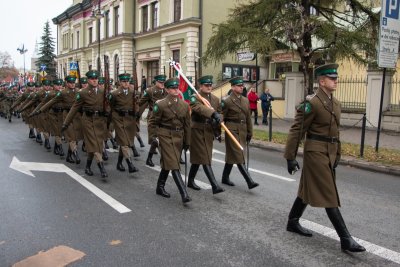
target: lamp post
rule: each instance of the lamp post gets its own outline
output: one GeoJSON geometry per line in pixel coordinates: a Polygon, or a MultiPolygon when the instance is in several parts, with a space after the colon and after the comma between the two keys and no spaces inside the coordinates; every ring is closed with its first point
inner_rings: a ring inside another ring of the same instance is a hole
{"type": "Polygon", "coordinates": [[[97,1],[97,7],[96,11],[95,9],[92,10],[92,14],[91,16],[92,18],[96,18],[97,22],[97,28],[98,46],[98,52],[97,65],[97,69],[101,75],[101,65],[100,52],[101,48],[100,27],[100,20],[103,16],[103,14],[101,12],[101,0],[97,0],[93,0],[92,3],[94,9],[94,3],[97,1]]]}
{"type": "Polygon", "coordinates": [[[17,48],[17,52],[18,50],[22,56],[23,54],[24,70],[24,78],[23,82],[25,86],[26,83],[26,79],[25,81],[26,77],[25,64],[25,53],[29,50],[25,49],[24,45],[23,43],[22,48],[17,48]]]}

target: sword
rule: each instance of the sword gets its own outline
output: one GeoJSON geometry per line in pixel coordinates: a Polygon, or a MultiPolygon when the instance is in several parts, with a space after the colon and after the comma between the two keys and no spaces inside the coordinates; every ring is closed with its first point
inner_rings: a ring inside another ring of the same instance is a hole
{"type": "Polygon", "coordinates": [[[187,152],[188,151],[184,150],[185,164],[185,186],[187,186],[187,152]]]}
{"type": "Polygon", "coordinates": [[[249,142],[246,142],[246,146],[247,158],[247,172],[249,169],[249,142]]]}

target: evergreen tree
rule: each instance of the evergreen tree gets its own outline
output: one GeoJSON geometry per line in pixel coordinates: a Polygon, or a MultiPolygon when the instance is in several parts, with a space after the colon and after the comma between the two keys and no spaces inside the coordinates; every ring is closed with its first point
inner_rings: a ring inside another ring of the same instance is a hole
{"type": "Polygon", "coordinates": [[[39,56],[36,66],[37,64],[37,70],[40,71],[40,66],[44,64],[45,66],[46,64],[46,72],[48,77],[52,79],[57,78],[56,69],[56,64],[55,60],[56,56],[54,52],[55,50],[54,38],[51,36],[51,32],[49,24],[49,20],[45,24],[43,31],[43,35],[42,35],[40,44],[39,45],[39,56]]]}
{"type": "Polygon", "coordinates": [[[265,56],[265,58],[275,50],[284,48],[288,51],[296,51],[301,58],[300,69],[304,75],[305,94],[312,92],[312,78],[314,66],[318,63],[324,63],[328,57],[333,61],[341,59],[350,59],[359,64],[365,64],[376,65],[376,48],[378,37],[379,14],[373,11],[372,1],[353,0],[253,0],[246,4],[240,4],[232,10],[228,20],[222,23],[213,25],[213,34],[208,43],[202,61],[206,64],[223,60],[227,54],[233,54],[243,49],[249,50],[265,56]]]}

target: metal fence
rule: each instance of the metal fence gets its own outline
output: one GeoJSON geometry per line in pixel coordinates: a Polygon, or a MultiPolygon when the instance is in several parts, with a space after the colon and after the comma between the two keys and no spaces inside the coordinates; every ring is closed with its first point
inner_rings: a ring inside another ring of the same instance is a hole
{"type": "Polygon", "coordinates": [[[390,89],[390,98],[388,110],[390,111],[394,111],[399,112],[400,110],[400,79],[399,77],[395,77],[389,81],[390,89]]]}

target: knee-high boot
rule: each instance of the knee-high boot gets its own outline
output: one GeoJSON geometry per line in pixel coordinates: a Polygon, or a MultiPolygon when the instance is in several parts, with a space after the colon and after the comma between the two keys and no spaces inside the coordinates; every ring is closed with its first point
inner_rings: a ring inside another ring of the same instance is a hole
{"type": "Polygon", "coordinates": [[[105,169],[104,164],[103,162],[100,162],[96,165],[98,165],[101,175],[101,177],[103,181],[107,181],[106,178],[107,176],[108,178],[108,175],[105,169]]]}
{"type": "Polygon", "coordinates": [[[189,172],[188,179],[188,187],[193,189],[196,190],[200,190],[200,187],[195,183],[194,179],[199,168],[199,164],[192,164],[189,172]]]}
{"type": "Polygon", "coordinates": [[[190,202],[191,200],[191,199],[188,194],[180,173],[179,170],[172,170],[172,175],[175,182],[181,195],[182,201],[184,203],[190,202]]]}
{"type": "Polygon", "coordinates": [[[140,170],[134,166],[132,160],[129,158],[126,159],[126,160],[128,167],[129,174],[130,173],[138,172],[140,170]]]}
{"type": "Polygon", "coordinates": [[[141,147],[145,147],[145,146],[142,139],[140,135],[137,135],[136,137],[139,142],[140,146],[141,147]]]}
{"type": "Polygon", "coordinates": [[[139,157],[140,155],[137,150],[134,144],[131,146],[131,148],[133,152],[133,156],[135,157],[139,157]]]}
{"type": "Polygon", "coordinates": [[[203,165],[203,169],[212,187],[212,190],[213,194],[217,194],[225,191],[224,190],[224,189],[220,187],[215,178],[213,171],[211,167],[211,165],[203,165]]]}
{"type": "Polygon", "coordinates": [[[65,155],[63,149],[62,143],[57,145],[58,146],[59,156],[62,157],[65,155]]]}
{"type": "Polygon", "coordinates": [[[123,165],[122,163],[123,159],[123,156],[121,148],[120,148],[118,157],[117,168],[116,166],[117,170],[118,170],[122,172],[124,172],[126,170],[123,165]]]}
{"type": "Polygon", "coordinates": [[[248,188],[251,189],[257,187],[259,184],[253,181],[250,175],[246,169],[244,165],[245,164],[237,164],[239,170],[246,181],[248,185],[248,188]]]}
{"type": "Polygon", "coordinates": [[[169,172],[169,170],[166,170],[162,169],[159,175],[159,177],[157,183],[156,194],[159,195],[160,195],[166,198],[170,198],[170,194],[169,193],[165,191],[165,184],[167,180],[169,172]]]}
{"type": "Polygon", "coordinates": [[[89,176],[93,176],[93,173],[91,169],[91,166],[93,159],[89,159],[88,157],[86,164],[85,170],[85,174],[87,174],[89,176]]]}
{"type": "Polygon", "coordinates": [[[106,150],[104,148],[102,154],[102,159],[105,161],[109,160],[108,159],[108,155],[106,150]]]}
{"type": "Polygon", "coordinates": [[[70,148],[68,148],[68,150],[66,160],[68,163],[75,163],[75,161],[72,156],[72,152],[70,148]]]}
{"type": "Polygon", "coordinates": [[[30,139],[35,138],[35,136],[34,129],[32,128],[30,128],[29,133],[29,138],[32,138],[30,139]]]}
{"type": "Polygon", "coordinates": [[[51,149],[51,147],[49,139],[45,139],[44,146],[49,152],[51,149]]]}
{"type": "Polygon", "coordinates": [[[230,164],[226,163],[225,164],[222,176],[222,183],[230,186],[234,186],[236,185],[232,182],[230,180],[229,176],[231,172],[233,165],[234,164],[230,164]]]}
{"type": "Polygon", "coordinates": [[[339,209],[337,208],[326,208],[326,210],[327,214],[335,229],[337,233],[340,238],[341,245],[341,249],[344,251],[357,252],[362,252],[366,250],[363,246],[359,245],[351,236],[346,226],[339,209]]]}
{"type": "Polygon", "coordinates": [[[81,161],[78,154],[77,150],[76,150],[72,152],[72,155],[74,159],[76,164],[80,164],[81,161]]]}
{"type": "Polygon", "coordinates": [[[297,197],[294,202],[290,212],[288,221],[287,226],[287,231],[297,233],[304,236],[310,237],[313,235],[312,234],[309,230],[304,228],[300,225],[299,220],[308,204],[304,204],[301,198],[297,197]]]}

